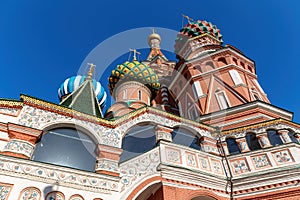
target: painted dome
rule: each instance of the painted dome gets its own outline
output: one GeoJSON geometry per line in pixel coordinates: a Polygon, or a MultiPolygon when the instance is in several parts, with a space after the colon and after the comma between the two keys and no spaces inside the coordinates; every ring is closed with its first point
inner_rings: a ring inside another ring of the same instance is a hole
{"type": "Polygon", "coordinates": [[[221,44],[223,42],[222,37],[222,36],[219,29],[214,25],[210,22],[198,20],[196,21],[191,21],[181,29],[177,36],[176,41],[175,50],[176,48],[176,47],[180,46],[180,43],[185,42],[183,41],[187,38],[191,38],[199,36],[203,34],[207,34],[211,36],[220,41],[221,44]]]}
{"type": "MultiPolygon", "coordinates": [[[[87,77],[78,75],[79,76],[73,76],[67,79],[63,82],[58,90],[58,95],[60,100],[62,100],[62,97],[71,93],[76,90],[83,84],[87,77]]],[[[105,91],[100,82],[99,82],[94,79],[92,79],[92,83],[94,87],[95,94],[97,98],[99,104],[102,108],[105,106],[107,95],[105,91]]]]}
{"type": "Polygon", "coordinates": [[[156,91],[159,89],[160,85],[157,74],[153,71],[153,69],[146,65],[135,60],[131,62],[127,61],[125,63],[118,65],[117,66],[114,70],[113,69],[109,78],[109,88],[112,95],[114,89],[116,85],[119,82],[120,78],[123,82],[123,80],[136,81],[144,84],[152,90],[150,91],[156,91]]]}

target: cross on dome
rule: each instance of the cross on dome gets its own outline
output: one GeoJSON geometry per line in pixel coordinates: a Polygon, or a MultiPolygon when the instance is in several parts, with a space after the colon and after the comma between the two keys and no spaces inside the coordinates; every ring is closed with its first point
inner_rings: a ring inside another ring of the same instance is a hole
{"type": "Polygon", "coordinates": [[[132,48],[128,49],[131,51],[129,52],[133,52],[133,61],[137,61],[137,56],[136,58],[137,53],[138,55],[142,54],[135,49],[130,49],[132,48]]]}

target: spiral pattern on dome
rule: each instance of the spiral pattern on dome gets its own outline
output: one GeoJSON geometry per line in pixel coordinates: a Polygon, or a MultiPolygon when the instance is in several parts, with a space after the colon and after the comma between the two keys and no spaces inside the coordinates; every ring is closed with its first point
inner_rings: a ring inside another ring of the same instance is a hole
{"type": "MultiPolygon", "coordinates": [[[[58,95],[60,100],[62,100],[62,97],[66,95],[70,94],[76,90],[83,84],[87,77],[78,75],[79,76],[73,76],[67,79],[63,82],[58,90],[58,95]]],[[[106,102],[107,95],[105,91],[100,82],[99,82],[94,79],[92,79],[92,83],[94,88],[95,94],[97,98],[98,102],[101,107],[104,107],[106,102]]]]}

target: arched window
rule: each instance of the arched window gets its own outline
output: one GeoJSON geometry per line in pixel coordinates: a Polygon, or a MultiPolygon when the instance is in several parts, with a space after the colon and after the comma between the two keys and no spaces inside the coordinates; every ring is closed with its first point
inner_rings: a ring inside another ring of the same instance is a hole
{"type": "Polygon", "coordinates": [[[267,130],[267,135],[270,142],[272,146],[276,146],[284,144],[283,143],[280,136],[277,132],[278,131],[274,130],[270,129],[272,130],[267,130]]]}
{"type": "Polygon", "coordinates": [[[216,96],[217,101],[221,110],[224,109],[228,109],[226,108],[230,107],[228,100],[224,91],[216,90],[215,94],[216,96]]]}
{"type": "Polygon", "coordinates": [[[72,128],[57,128],[49,131],[42,136],[41,141],[37,145],[33,155],[31,159],[38,161],[53,164],[74,168],[83,170],[88,171],[94,171],[94,167],[96,162],[96,153],[95,155],[96,144],[87,135],[80,131],[72,128]]]}
{"type": "Polygon", "coordinates": [[[205,63],[204,72],[207,71],[213,70],[215,67],[213,62],[211,61],[209,61],[205,63]]]}
{"type": "Polygon", "coordinates": [[[186,72],[184,75],[185,79],[188,79],[188,74],[186,72]]]}
{"type": "Polygon", "coordinates": [[[260,99],[257,94],[253,94],[255,100],[260,100],[260,99]]]}
{"type": "Polygon", "coordinates": [[[252,70],[252,67],[248,65],[248,69],[250,72],[254,72],[252,70]]]}
{"type": "Polygon", "coordinates": [[[245,68],[245,64],[242,62],[240,62],[240,65],[244,68],[245,68]]]}
{"type": "Polygon", "coordinates": [[[227,65],[227,62],[225,58],[223,57],[219,58],[218,57],[218,62],[219,66],[222,66],[227,65]]]}
{"type": "Polygon", "coordinates": [[[129,130],[125,136],[122,141],[122,147],[123,151],[120,158],[120,162],[122,162],[130,159],[146,152],[156,147],[156,143],[155,130],[154,131],[155,125],[151,124],[138,124],[130,130],[129,130]]]}
{"type": "Polygon", "coordinates": [[[230,155],[232,155],[240,153],[240,151],[236,142],[235,138],[227,138],[226,141],[227,145],[230,155]]]}
{"type": "Polygon", "coordinates": [[[180,128],[175,128],[172,133],[172,137],[173,143],[178,144],[189,147],[199,150],[201,150],[200,144],[199,137],[196,136],[196,133],[194,133],[186,129],[182,128],[178,127],[180,128]]]}
{"type": "Polygon", "coordinates": [[[236,58],[232,58],[233,61],[236,66],[237,64],[237,59],[236,58]]]}
{"type": "Polygon", "coordinates": [[[196,70],[199,70],[200,73],[202,73],[202,69],[201,69],[200,65],[198,65],[194,66],[195,71],[196,70]]]}
{"type": "Polygon", "coordinates": [[[292,142],[297,143],[299,143],[297,139],[295,137],[295,133],[291,131],[290,130],[288,134],[292,141],[292,142]]]}
{"type": "Polygon", "coordinates": [[[239,85],[243,84],[243,81],[238,71],[237,71],[233,69],[234,70],[229,70],[229,73],[235,85],[239,85]]]}
{"type": "Polygon", "coordinates": [[[256,150],[261,149],[261,147],[259,143],[258,138],[257,139],[256,134],[252,133],[247,133],[246,136],[247,143],[251,151],[252,150],[256,150]]]}
{"type": "Polygon", "coordinates": [[[127,99],[127,90],[124,90],[123,93],[123,98],[124,100],[127,99]]]}
{"type": "Polygon", "coordinates": [[[141,90],[138,90],[138,100],[141,100],[142,98],[142,94],[141,90]]]}

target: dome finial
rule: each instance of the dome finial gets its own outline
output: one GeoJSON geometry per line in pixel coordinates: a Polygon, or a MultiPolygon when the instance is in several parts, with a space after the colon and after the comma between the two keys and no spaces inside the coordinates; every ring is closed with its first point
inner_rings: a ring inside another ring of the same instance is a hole
{"type": "Polygon", "coordinates": [[[184,14],[182,14],[183,18],[186,18],[188,21],[189,24],[191,21],[195,21],[195,20],[184,14]]]}
{"type": "Polygon", "coordinates": [[[94,71],[96,65],[92,63],[87,63],[88,66],[90,66],[90,68],[87,75],[87,79],[91,80],[93,75],[94,71]]]}
{"type": "Polygon", "coordinates": [[[148,43],[151,48],[160,48],[160,46],[161,38],[159,34],[155,32],[155,31],[154,27],[152,30],[152,34],[149,35],[148,39],[148,43]]]}
{"type": "Polygon", "coordinates": [[[131,53],[132,51],[133,53],[133,61],[137,61],[137,59],[136,55],[139,54],[139,55],[142,54],[135,49],[129,49],[131,53]]]}

